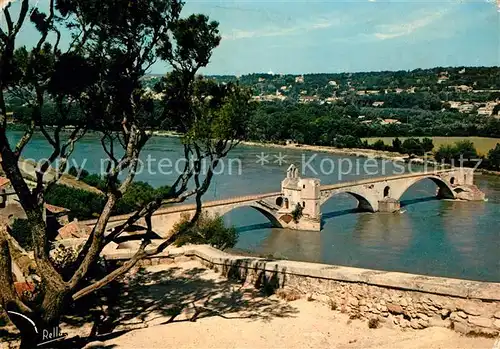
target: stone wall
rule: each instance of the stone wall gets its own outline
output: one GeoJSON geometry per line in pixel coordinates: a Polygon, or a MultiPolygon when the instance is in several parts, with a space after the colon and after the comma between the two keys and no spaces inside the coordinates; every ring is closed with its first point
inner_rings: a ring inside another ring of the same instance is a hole
{"type": "Polygon", "coordinates": [[[474,333],[495,336],[499,334],[500,328],[500,302],[441,295],[426,292],[405,290],[389,287],[384,287],[355,282],[348,282],[316,278],[306,277],[299,275],[287,275],[285,286],[329,303],[331,307],[356,317],[371,319],[376,318],[382,322],[397,325],[403,328],[421,329],[432,326],[447,327],[462,333],[474,333]]]}
{"type": "MultiPolygon", "coordinates": [[[[465,334],[496,336],[500,334],[500,283],[492,283],[391,272],[309,263],[266,259],[231,255],[205,245],[169,249],[158,257],[143,261],[141,265],[152,265],[171,262],[180,258],[193,258],[228,277],[251,283],[256,287],[272,292],[279,288],[290,290],[329,304],[332,309],[347,313],[353,318],[377,319],[383,323],[407,328],[420,329],[432,326],[446,327],[465,334]]],[[[122,259],[133,252],[122,251],[106,256],[106,259],[122,259]]]]}

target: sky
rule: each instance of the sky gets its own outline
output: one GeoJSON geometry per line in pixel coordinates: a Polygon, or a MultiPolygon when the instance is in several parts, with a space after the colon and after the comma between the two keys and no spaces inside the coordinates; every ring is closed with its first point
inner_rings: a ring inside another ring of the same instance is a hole
{"type": "MultiPolygon", "coordinates": [[[[326,73],[392,70],[407,70],[440,66],[500,66],[500,7],[496,0],[396,0],[358,0],[290,1],[186,0],[182,15],[202,13],[219,22],[222,39],[220,46],[215,50],[210,63],[202,72],[206,74],[222,74],[239,75],[256,72],[291,73],[326,73]]],[[[30,45],[37,34],[28,27],[20,36],[20,44],[30,45]]],[[[161,74],[169,68],[161,62],[154,65],[151,72],[161,74]]],[[[42,3],[49,0],[38,0],[42,3]]]]}

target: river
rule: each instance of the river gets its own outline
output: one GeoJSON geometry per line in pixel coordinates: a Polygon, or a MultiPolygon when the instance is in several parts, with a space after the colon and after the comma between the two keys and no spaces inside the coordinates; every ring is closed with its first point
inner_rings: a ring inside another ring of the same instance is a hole
{"type": "MultiPolygon", "coordinates": [[[[424,180],[409,188],[402,198],[402,213],[391,214],[354,212],[358,202],[347,194],[335,196],[322,206],[324,225],[321,232],[299,231],[272,228],[266,218],[251,208],[238,208],[223,216],[226,222],[237,227],[240,235],[236,250],[278,258],[386,270],[487,281],[500,282],[500,177],[481,175],[476,175],[475,181],[479,188],[487,194],[488,202],[456,202],[433,199],[437,186],[429,180],[424,180]]],[[[306,162],[304,177],[319,177],[322,184],[332,184],[341,181],[349,181],[372,175],[388,175],[401,169],[386,162],[349,157],[341,157],[331,154],[306,152],[299,149],[284,149],[246,146],[240,145],[230,153],[229,159],[224,162],[224,171],[216,176],[204,200],[218,199],[242,195],[279,191],[281,182],[290,163],[294,163],[301,169],[306,162]],[[347,161],[354,163],[352,170],[348,171],[347,161]],[[350,172],[339,177],[339,165],[343,172],[350,172]],[[257,163],[260,157],[265,164],[257,163]],[[331,163],[338,166],[332,169],[331,163]],[[283,161],[279,162],[280,153],[283,161]]],[[[182,151],[179,139],[174,138],[154,137],[147,145],[141,157],[145,164],[137,179],[148,182],[153,186],[168,185],[176,177],[172,170],[182,151]],[[163,161],[164,171],[160,172],[159,161],[163,158],[169,159],[163,161]]],[[[91,172],[99,172],[104,155],[98,137],[90,135],[82,139],[76,146],[72,161],[91,172]]],[[[49,156],[50,147],[38,134],[34,138],[22,157],[36,159],[49,156]]],[[[17,132],[11,132],[9,136],[13,141],[21,135],[17,132]]]]}

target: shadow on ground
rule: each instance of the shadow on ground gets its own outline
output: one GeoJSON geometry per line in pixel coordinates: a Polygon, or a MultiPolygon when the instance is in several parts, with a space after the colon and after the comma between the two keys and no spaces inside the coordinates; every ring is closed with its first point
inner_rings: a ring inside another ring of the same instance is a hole
{"type": "MultiPolygon", "coordinates": [[[[121,335],[132,330],[183,321],[196,321],[204,318],[216,316],[226,319],[244,319],[268,321],[276,317],[292,317],[298,313],[297,309],[273,297],[268,297],[260,291],[251,286],[214,277],[213,272],[194,264],[189,268],[181,268],[173,266],[159,271],[151,271],[154,267],[146,269],[142,268],[122,282],[114,286],[113,290],[117,296],[102,315],[100,320],[95,324],[90,337],[85,339],[77,338],[67,340],[63,347],[69,345],[73,348],[81,347],[90,341],[104,341],[121,335]]],[[[78,322],[72,322],[71,326],[80,326],[78,322]]]]}

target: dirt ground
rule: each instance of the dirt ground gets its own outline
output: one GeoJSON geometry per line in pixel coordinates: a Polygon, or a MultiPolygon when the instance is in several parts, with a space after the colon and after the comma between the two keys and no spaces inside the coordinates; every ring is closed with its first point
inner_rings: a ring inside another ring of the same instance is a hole
{"type": "Polygon", "coordinates": [[[276,296],[264,297],[250,286],[230,282],[195,261],[185,261],[181,263],[149,267],[128,280],[129,288],[120,300],[120,325],[114,329],[115,334],[101,339],[106,348],[406,348],[494,348],[496,339],[466,337],[445,328],[430,328],[423,330],[404,330],[385,324],[376,329],[370,329],[366,321],[349,319],[347,315],[330,309],[327,305],[313,300],[300,299],[289,302],[280,299],[276,296]],[[139,328],[130,331],[130,327],[139,328]]]}

